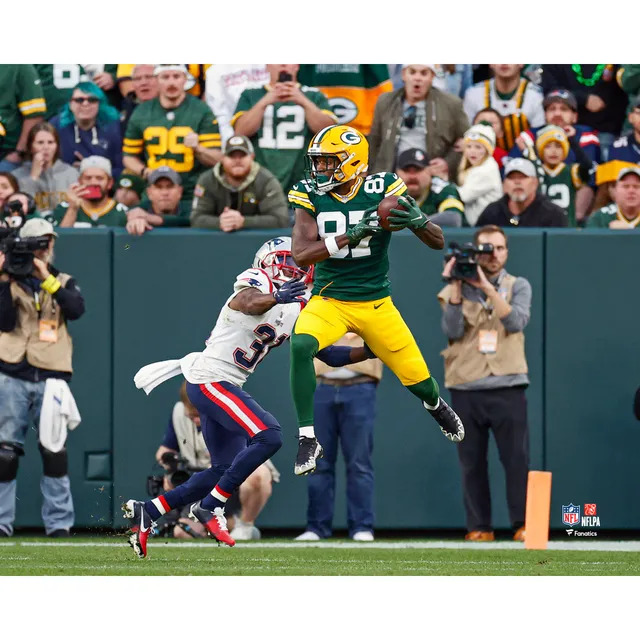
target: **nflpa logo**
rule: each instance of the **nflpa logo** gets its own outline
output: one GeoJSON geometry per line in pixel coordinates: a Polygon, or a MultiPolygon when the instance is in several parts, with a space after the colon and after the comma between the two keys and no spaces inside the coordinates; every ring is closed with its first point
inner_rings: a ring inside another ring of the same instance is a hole
{"type": "Polygon", "coordinates": [[[597,515],[596,510],[596,505],[595,503],[593,504],[584,504],[584,515],[587,516],[595,516],[597,515]]]}

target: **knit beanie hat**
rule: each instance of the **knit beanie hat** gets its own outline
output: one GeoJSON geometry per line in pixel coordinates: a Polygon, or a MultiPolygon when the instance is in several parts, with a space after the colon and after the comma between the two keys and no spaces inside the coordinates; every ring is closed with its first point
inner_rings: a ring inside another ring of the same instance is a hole
{"type": "Polygon", "coordinates": [[[569,150],[569,143],[568,138],[565,132],[561,127],[554,125],[548,125],[538,130],[536,140],[536,149],[538,156],[542,159],[543,152],[546,145],[553,141],[558,142],[562,147],[564,155],[563,160],[568,156],[569,150]]]}
{"type": "Polygon", "coordinates": [[[496,138],[494,130],[491,126],[480,124],[475,124],[464,135],[464,142],[476,142],[482,144],[487,150],[488,156],[492,156],[494,152],[496,144],[496,138]]]}

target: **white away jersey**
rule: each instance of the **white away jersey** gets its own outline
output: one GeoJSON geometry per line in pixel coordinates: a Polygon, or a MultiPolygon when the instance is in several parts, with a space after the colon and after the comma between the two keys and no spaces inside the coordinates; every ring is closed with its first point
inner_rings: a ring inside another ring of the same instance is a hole
{"type": "MultiPolygon", "coordinates": [[[[272,348],[279,346],[289,338],[304,303],[277,304],[261,316],[245,314],[231,309],[228,304],[239,292],[249,287],[253,287],[266,294],[274,292],[274,286],[263,269],[251,268],[238,275],[234,285],[234,294],[227,299],[220,313],[215,326],[206,342],[206,348],[195,360],[190,368],[188,379],[195,384],[210,382],[227,381],[240,387],[245,383],[249,376],[272,348]]],[[[304,299],[310,298],[308,292],[304,299]]]]}

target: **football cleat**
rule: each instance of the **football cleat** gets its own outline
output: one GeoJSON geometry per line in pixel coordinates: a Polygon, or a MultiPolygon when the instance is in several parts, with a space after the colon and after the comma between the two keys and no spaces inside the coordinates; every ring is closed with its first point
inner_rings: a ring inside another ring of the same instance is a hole
{"type": "Polygon", "coordinates": [[[461,420],[452,408],[440,397],[438,407],[433,410],[428,408],[425,402],[422,403],[436,421],[440,427],[441,432],[445,435],[445,437],[453,442],[460,442],[464,439],[465,433],[464,427],[461,420]]]}
{"type": "Polygon", "coordinates": [[[191,505],[189,516],[192,520],[197,521],[204,525],[210,536],[217,540],[231,547],[235,545],[235,540],[229,534],[227,523],[224,513],[224,508],[218,507],[212,511],[202,508],[200,501],[191,505]]]}
{"type": "Polygon", "coordinates": [[[323,457],[323,448],[315,437],[311,438],[307,437],[299,437],[299,445],[294,468],[295,475],[306,475],[315,471],[316,467],[316,460],[323,457]]]}
{"type": "Polygon", "coordinates": [[[129,543],[138,557],[143,558],[147,556],[147,541],[155,524],[144,508],[144,503],[139,501],[130,500],[121,506],[125,518],[129,519],[130,526],[129,533],[129,543]]]}

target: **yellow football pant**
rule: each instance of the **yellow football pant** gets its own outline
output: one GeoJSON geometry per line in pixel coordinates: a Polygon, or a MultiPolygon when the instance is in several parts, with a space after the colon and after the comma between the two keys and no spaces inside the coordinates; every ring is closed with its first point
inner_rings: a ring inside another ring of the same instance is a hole
{"type": "Polygon", "coordinates": [[[423,381],[430,377],[429,370],[412,334],[390,297],[386,297],[375,301],[341,301],[325,297],[313,296],[300,315],[294,329],[294,334],[308,334],[317,339],[320,350],[333,344],[349,331],[359,334],[380,360],[394,372],[404,386],[414,385],[423,381]]]}

